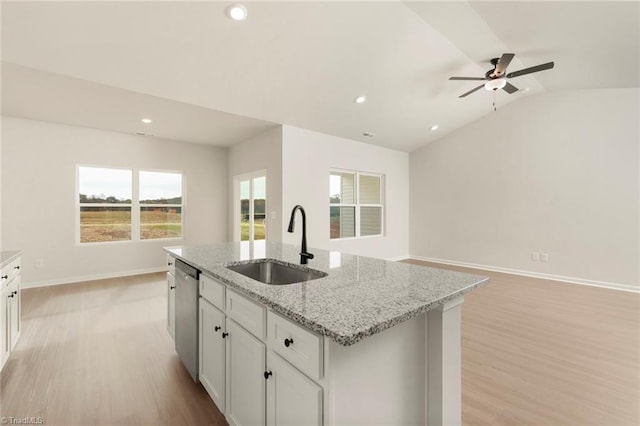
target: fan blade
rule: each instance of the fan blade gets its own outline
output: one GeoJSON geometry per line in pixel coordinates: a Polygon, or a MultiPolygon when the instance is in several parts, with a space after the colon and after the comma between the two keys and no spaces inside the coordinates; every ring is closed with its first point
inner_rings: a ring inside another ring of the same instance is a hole
{"type": "Polygon", "coordinates": [[[501,76],[505,73],[508,66],[514,57],[516,55],[512,53],[504,53],[496,65],[494,72],[491,74],[494,76],[501,76]]]}
{"type": "Polygon", "coordinates": [[[449,80],[466,80],[483,81],[487,79],[484,77],[450,77],[449,80]]]}
{"type": "Polygon", "coordinates": [[[481,85],[459,96],[459,98],[461,98],[465,97],[470,94],[471,94],[476,91],[484,87],[484,84],[481,85]]]}
{"type": "Polygon", "coordinates": [[[545,70],[554,68],[554,62],[550,62],[543,64],[539,65],[512,72],[506,75],[507,78],[512,78],[520,76],[545,70]]]}
{"type": "Polygon", "coordinates": [[[511,94],[519,90],[518,88],[507,82],[505,86],[503,88],[507,93],[511,94]]]}

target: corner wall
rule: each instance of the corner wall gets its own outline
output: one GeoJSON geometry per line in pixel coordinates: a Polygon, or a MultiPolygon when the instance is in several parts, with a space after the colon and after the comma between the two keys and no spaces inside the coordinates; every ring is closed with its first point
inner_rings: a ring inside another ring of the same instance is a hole
{"type": "Polygon", "coordinates": [[[26,286],[65,283],[88,279],[127,275],[166,269],[164,246],[225,242],[227,233],[227,150],[210,146],[164,140],[105,131],[6,117],[2,117],[2,201],[1,206],[2,250],[23,249],[23,281],[26,286]],[[143,169],[177,170],[182,172],[185,180],[184,238],[179,240],[156,240],[83,245],[76,244],[76,164],[86,164],[143,169]],[[44,259],[44,267],[35,269],[35,259],[44,259]]]}
{"type": "Polygon", "coordinates": [[[292,234],[286,232],[290,212],[295,205],[300,204],[305,208],[307,215],[307,236],[309,247],[340,251],[365,256],[400,259],[408,257],[409,239],[408,217],[409,203],[409,153],[384,148],[290,126],[283,126],[282,204],[283,208],[282,226],[283,242],[300,245],[300,227],[296,226],[296,232],[292,234]],[[329,170],[335,168],[367,172],[380,173],[385,175],[385,232],[383,236],[340,240],[329,240],[329,170]]]}
{"type": "Polygon", "coordinates": [[[520,271],[621,288],[640,290],[640,254],[639,89],[612,89],[550,93],[525,98],[448,135],[444,138],[411,153],[411,256],[418,258],[484,266],[511,271],[520,271]],[[531,261],[533,251],[549,253],[549,262],[531,261]]]}

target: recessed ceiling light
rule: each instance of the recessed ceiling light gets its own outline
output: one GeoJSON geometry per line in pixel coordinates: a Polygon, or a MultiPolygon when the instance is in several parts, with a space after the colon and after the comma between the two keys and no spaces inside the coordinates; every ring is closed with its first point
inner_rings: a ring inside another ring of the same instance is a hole
{"type": "Polygon", "coordinates": [[[365,102],[366,100],[366,96],[360,96],[354,99],[355,104],[356,103],[360,104],[365,102]]]}
{"type": "Polygon", "coordinates": [[[233,20],[238,21],[242,21],[247,18],[248,12],[245,6],[241,4],[233,4],[226,8],[226,12],[227,16],[233,20]]]}
{"type": "Polygon", "coordinates": [[[148,124],[152,123],[152,119],[148,118],[142,118],[141,121],[146,124],[148,124]]]}
{"type": "Polygon", "coordinates": [[[434,131],[438,129],[440,127],[437,125],[438,124],[434,125],[429,129],[432,131],[434,131]]]}
{"type": "Polygon", "coordinates": [[[362,134],[363,136],[372,138],[376,136],[375,135],[374,133],[367,132],[363,132],[362,134]]]}

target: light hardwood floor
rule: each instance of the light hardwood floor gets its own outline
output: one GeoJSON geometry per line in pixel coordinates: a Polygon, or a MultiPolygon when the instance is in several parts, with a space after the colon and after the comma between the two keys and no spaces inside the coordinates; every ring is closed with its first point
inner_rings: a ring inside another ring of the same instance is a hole
{"type": "Polygon", "coordinates": [[[470,425],[640,425],[640,294],[449,266],[410,261],[414,263],[485,275],[491,278],[490,283],[465,296],[462,312],[463,422],[470,425]]]}
{"type": "Polygon", "coordinates": [[[166,327],[166,274],[151,274],[139,276],[22,290],[22,334],[14,352],[2,371],[0,392],[2,417],[42,416],[46,425],[225,425],[224,419],[201,386],[194,383],[178,359],[166,327]]]}
{"type": "MultiPolygon", "coordinates": [[[[466,296],[463,311],[463,422],[470,425],[640,425],[640,306],[640,295],[503,274],[483,272],[491,277],[491,283],[466,296]]],[[[194,383],[180,364],[165,326],[166,317],[165,274],[149,275],[23,290],[23,327],[21,339],[1,375],[0,392],[0,416],[9,417],[42,416],[47,425],[226,425],[224,419],[201,386],[194,383]]]]}

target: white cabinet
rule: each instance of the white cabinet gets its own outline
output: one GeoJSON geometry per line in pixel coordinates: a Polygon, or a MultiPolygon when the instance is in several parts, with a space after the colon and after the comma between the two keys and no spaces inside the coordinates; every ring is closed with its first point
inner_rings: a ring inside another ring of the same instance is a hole
{"type": "Polygon", "coordinates": [[[10,352],[14,349],[19,337],[21,329],[21,300],[20,281],[20,277],[18,274],[12,281],[8,287],[8,293],[7,297],[8,301],[7,306],[7,322],[8,320],[7,329],[10,352]]]}
{"type": "Polygon", "coordinates": [[[205,299],[200,297],[200,318],[199,323],[200,337],[199,378],[201,383],[220,410],[224,413],[226,404],[225,406],[226,347],[225,338],[226,338],[225,315],[205,299]]]}
{"type": "Polygon", "coordinates": [[[0,294],[0,368],[4,365],[18,341],[21,330],[21,260],[19,256],[0,270],[0,285],[1,289],[0,294]]]}
{"type": "Polygon", "coordinates": [[[226,324],[227,334],[227,404],[226,417],[230,425],[240,426],[265,425],[265,361],[266,351],[264,343],[252,335],[232,320],[228,319],[226,324]]]}
{"type": "Polygon", "coordinates": [[[175,259],[171,256],[167,255],[167,263],[168,267],[167,278],[167,329],[171,337],[175,340],[175,259]]]}
{"type": "Polygon", "coordinates": [[[323,412],[322,388],[274,352],[270,351],[268,355],[268,368],[269,366],[267,385],[267,426],[322,426],[323,412]]]}
{"type": "Polygon", "coordinates": [[[263,340],[266,318],[266,309],[235,292],[227,289],[224,285],[201,273],[200,280],[200,319],[199,323],[200,371],[199,377],[203,386],[231,425],[237,426],[265,424],[266,387],[265,381],[266,348],[263,340]]]}
{"type": "Polygon", "coordinates": [[[1,369],[9,355],[10,349],[10,345],[8,329],[8,320],[7,316],[9,308],[8,306],[10,299],[8,295],[10,291],[8,287],[3,285],[0,294],[0,364],[1,369]]]}
{"type": "Polygon", "coordinates": [[[317,382],[323,378],[323,339],[318,335],[272,312],[267,312],[266,307],[251,300],[210,277],[200,274],[199,366],[201,383],[231,426],[262,425],[318,426],[323,424],[323,387],[317,382]]]}

